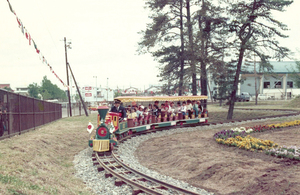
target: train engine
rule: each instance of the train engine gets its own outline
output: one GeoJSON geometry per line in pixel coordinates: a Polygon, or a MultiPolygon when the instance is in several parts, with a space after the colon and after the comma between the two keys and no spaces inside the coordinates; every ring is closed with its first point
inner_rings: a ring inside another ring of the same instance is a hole
{"type": "Polygon", "coordinates": [[[101,106],[97,108],[99,116],[99,118],[98,127],[97,127],[95,136],[90,138],[89,143],[89,145],[91,148],[92,146],[94,151],[103,152],[112,150],[114,146],[117,146],[117,140],[114,134],[115,128],[112,122],[112,121],[109,123],[110,120],[106,120],[106,116],[109,109],[107,106],[101,106]]]}

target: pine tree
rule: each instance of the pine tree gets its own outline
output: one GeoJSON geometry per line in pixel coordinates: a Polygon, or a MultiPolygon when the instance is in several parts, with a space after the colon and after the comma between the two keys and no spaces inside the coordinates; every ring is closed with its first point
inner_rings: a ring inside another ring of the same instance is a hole
{"type": "Polygon", "coordinates": [[[224,2],[228,3],[228,17],[231,19],[228,23],[229,31],[235,34],[235,38],[232,42],[238,51],[235,77],[233,85],[233,89],[231,95],[227,119],[232,119],[238,84],[245,52],[248,50],[253,52],[263,61],[267,61],[272,58],[280,60],[288,55],[289,49],[281,46],[275,38],[278,37],[286,38],[287,36],[281,33],[281,31],[287,30],[287,26],[272,17],[272,11],[284,11],[285,7],[290,5],[293,1],[289,0],[252,0],[232,1],[224,0],[224,2]]]}

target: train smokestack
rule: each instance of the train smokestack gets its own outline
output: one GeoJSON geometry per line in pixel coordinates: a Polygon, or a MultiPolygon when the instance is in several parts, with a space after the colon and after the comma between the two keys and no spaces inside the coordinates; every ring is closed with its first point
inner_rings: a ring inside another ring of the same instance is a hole
{"type": "Polygon", "coordinates": [[[107,113],[109,109],[109,107],[105,106],[99,106],[97,109],[99,114],[101,123],[105,121],[105,118],[107,113]]]}

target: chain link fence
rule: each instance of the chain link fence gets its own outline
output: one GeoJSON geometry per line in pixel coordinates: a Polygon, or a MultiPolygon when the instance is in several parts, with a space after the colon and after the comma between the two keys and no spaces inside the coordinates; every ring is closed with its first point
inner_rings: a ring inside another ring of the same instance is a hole
{"type": "Polygon", "coordinates": [[[44,101],[29,97],[6,91],[0,89],[0,125],[0,139],[6,138],[23,133],[45,124],[62,118],[62,105],[57,103],[50,102],[44,101]]]}

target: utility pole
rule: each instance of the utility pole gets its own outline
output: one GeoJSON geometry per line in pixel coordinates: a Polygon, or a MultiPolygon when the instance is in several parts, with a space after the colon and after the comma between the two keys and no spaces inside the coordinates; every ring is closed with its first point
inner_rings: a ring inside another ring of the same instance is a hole
{"type": "Polygon", "coordinates": [[[258,95],[257,84],[257,78],[256,67],[256,63],[255,52],[254,55],[254,69],[255,83],[255,105],[257,105],[258,104],[257,99],[258,95]]]}
{"type": "Polygon", "coordinates": [[[74,75],[71,68],[70,64],[68,62],[68,66],[70,70],[72,76],[77,90],[79,96],[85,112],[86,116],[88,116],[88,112],[87,111],[86,106],[83,100],[78,86],[74,75]]]}
{"type": "MultiPolygon", "coordinates": [[[[66,67],[67,80],[68,92],[69,108],[70,115],[72,118],[72,111],[71,104],[70,95],[69,80],[68,67],[67,52],[67,51],[66,36],[65,38],[64,36],[65,51],[66,67]]],[[[70,48],[70,45],[67,46],[70,48]]]]}
{"type": "Polygon", "coordinates": [[[108,101],[108,77],[107,79],[107,103],[108,101]]]}

